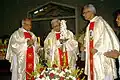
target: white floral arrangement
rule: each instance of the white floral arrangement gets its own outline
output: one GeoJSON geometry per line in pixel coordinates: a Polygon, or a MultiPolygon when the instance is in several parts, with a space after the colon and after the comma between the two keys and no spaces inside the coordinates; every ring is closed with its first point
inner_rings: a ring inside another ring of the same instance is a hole
{"type": "Polygon", "coordinates": [[[71,74],[71,71],[67,69],[63,70],[61,70],[58,68],[47,68],[47,70],[43,70],[42,73],[37,75],[35,80],[76,80],[76,77],[75,77],[69,74],[71,74]]]}
{"type": "Polygon", "coordinates": [[[67,28],[66,21],[65,20],[61,20],[60,25],[61,23],[60,27],[60,31],[61,35],[60,33],[60,39],[66,39],[67,37],[67,28]]]}
{"type": "Polygon", "coordinates": [[[79,69],[70,70],[70,69],[63,67],[60,68],[56,65],[54,63],[52,67],[45,67],[40,64],[37,64],[37,66],[36,71],[35,71],[31,74],[30,74],[32,78],[34,75],[35,80],[80,80],[79,77],[81,73],[79,69]],[[79,75],[78,73],[79,71],[79,75]]]}

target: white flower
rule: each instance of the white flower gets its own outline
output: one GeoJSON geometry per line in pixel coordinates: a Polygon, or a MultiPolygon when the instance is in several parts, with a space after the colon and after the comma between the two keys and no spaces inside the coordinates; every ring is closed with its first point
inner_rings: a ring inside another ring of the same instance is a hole
{"type": "Polygon", "coordinates": [[[49,72],[55,74],[55,71],[53,70],[49,72]]]}
{"type": "Polygon", "coordinates": [[[42,80],[40,78],[36,78],[35,80],[42,80]]]}
{"type": "Polygon", "coordinates": [[[57,79],[53,79],[55,80],[59,80],[59,78],[55,78],[57,79]]]}
{"type": "Polygon", "coordinates": [[[76,78],[74,77],[71,79],[76,80],[76,78]]]}
{"type": "Polygon", "coordinates": [[[52,69],[53,68],[48,68],[47,67],[48,71],[52,69]]]}
{"type": "Polygon", "coordinates": [[[59,73],[57,72],[54,74],[59,75],[59,73]]]}
{"type": "Polygon", "coordinates": [[[70,75],[69,77],[73,79],[71,80],[76,80],[76,78],[70,75]]]}
{"type": "Polygon", "coordinates": [[[59,70],[59,68],[55,68],[55,70],[59,70]]]}
{"type": "Polygon", "coordinates": [[[39,78],[40,74],[37,74],[35,77],[39,78]]]}
{"type": "Polygon", "coordinates": [[[67,28],[66,21],[65,20],[61,20],[60,33],[61,31],[60,38],[60,39],[64,39],[67,38],[67,28]]]}
{"type": "Polygon", "coordinates": [[[46,80],[50,80],[49,76],[46,76],[46,80]]]}
{"type": "Polygon", "coordinates": [[[71,70],[65,69],[65,72],[67,72],[71,73],[71,70]]]}
{"type": "Polygon", "coordinates": [[[42,76],[45,72],[45,71],[44,69],[41,73],[42,76]]]}
{"type": "Polygon", "coordinates": [[[66,77],[66,79],[69,79],[69,77],[66,77]]]}
{"type": "Polygon", "coordinates": [[[42,79],[38,78],[34,79],[37,80],[47,80],[43,77],[42,79]]]}
{"type": "Polygon", "coordinates": [[[40,79],[43,80],[47,80],[44,78],[40,79]]]}
{"type": "Polygon", "coordinates": [[[63,70],[59,75],[60,77],[64,77],[65,72],[63,70]]]}

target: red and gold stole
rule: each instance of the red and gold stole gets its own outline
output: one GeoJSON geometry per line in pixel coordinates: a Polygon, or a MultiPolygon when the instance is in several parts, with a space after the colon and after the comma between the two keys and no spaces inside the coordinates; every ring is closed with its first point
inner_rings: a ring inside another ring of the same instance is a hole
{"type": "Polygon", "coordinates": [[[93,57],[93,53],[91,53],[91,50],[94,49],[93,42],[94,44],[93,35],[94,23],[95,22],[90,22],[89,30],[90,34],[89,46],[90,52],[89,50],[90,54],[90,74],[91,80],[94,80],[94,75],[93,64],[94,66],[93,57]]]}
{"type": "MultiPolygon", "coordinates": [[[[32,78],[30,77],[29,72],[31,74],[34,71],[34,50],[33,50],[33,47],[27,47],[27,51],[26,51],[26,80],[34,80],[34,77],[32,77],[32,78]],[[31,79],[30,79],[31,78],[31,79]]],[[[25,38],[29,38],[29,39],[32,39],[32,36],[30,35],[30,33],[27,32],[24,32],[24,36],[25,36],[25,38]]]]}
{"type": "MultiPolygon", "coordinates": [[[[66,66],[67,68],[68,64],[68,56],[67,52],[68,51],[64,52],[59,48],[58,49],[59,53],[60,65],[61,66],[66,66]],[[66,61],[65,59],[65,63],[64,64],[64,59],[63,59],[65,56],[66,61]],[[64,55],[64,54],[65,54],[66,55],[64,55]]],[[[60,38],[60,33],[56,33],[56,39],[59,40],[60,38]]]]}

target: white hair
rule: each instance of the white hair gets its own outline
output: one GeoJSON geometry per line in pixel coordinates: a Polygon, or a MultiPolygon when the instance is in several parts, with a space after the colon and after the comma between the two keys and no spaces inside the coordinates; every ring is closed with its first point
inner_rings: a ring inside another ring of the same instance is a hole
{"type": "Polygon", "coordinates": [[[58,22],[60,22],[60,20],[58,19],[53,19],[51,22],[51,24],[58,22]]]}
{"type": "Polygon", "coordinates": [[[96,14],[96,10],[94,6],[91,4],[87,4],[89,5],[85,5],[84,8],[88,8],[95,14],[96,14]]]}
{"type": "Polygon", "coordinates": [[[25,22],[23,19],[21,23],[23,27],[24,24],[25,22]]]}

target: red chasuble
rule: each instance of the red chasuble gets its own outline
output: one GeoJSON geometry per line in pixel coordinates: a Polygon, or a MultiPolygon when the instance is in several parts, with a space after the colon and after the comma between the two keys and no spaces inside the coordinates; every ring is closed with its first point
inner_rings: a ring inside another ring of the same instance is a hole
{"type": "MultiPolygon", "coordinates": [[[[26,80],[34,80],[34,77],[32,77],[32,78],[30,77],[30,75],[28,74],[29,73],[31,74],[34,71],[34,50],[33,50],[33,47],[27,47],[27,51],[26,51],[26,80]],[[31,79],[30,78],[31,78],[31,79]]],[[[30,35],[30,33],[27,32],[24,32],[24,36],[25,36],[25,38],[29,38],[29,39],[32,39],[32,36],[30,35]]]]}
{"type": "MultiPolygon", "coordinates": [[[[68,51],[64,52],[59,48],[58,49],[59,53],[60,65],[61,66],[66,66],[67,68],[68,64],[68,56],[67,52],[68,51]],[[65,60],[63,59],[65,56],[65,60]],[[64,61],[65,61],[65,62],[64,63],[64,61]]],[[[59,40],[60,38],[60,33],[56,33],[56,39],[59,40]]]]}
{"type": "Polygon", "coordinates": [[[94,44],[93,35],[94,23],[95,22],[91,22],[89,27],[90,37],[89,47],[90,49],[90,76],[91,80],[94,80],[94,75],[93,64],[94,66],[93,57],[93,53],[91,53],[91,50],[94,49],[93,42],[94,44]]]}

